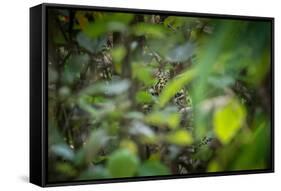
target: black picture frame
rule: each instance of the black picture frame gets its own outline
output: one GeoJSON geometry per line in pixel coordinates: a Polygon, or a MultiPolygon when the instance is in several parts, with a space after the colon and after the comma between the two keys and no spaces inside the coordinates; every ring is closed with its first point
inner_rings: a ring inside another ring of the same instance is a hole
{"type": "Polygon", "coordinates": [[[235,15],[214,14],[181,12],[173,11],[151,10],[108,7],[102,7],[79,5],[49,4],[44,3],[30,8],[30,182],[39,186],[45,187],[56,186],[76,185],[104,183],[123,182],[154,180],[174,179],[181,178],[207,177],[212,176],[238,175],[245,174],[268,173],[274,172],[274,18],[268,17],[245,16],[235,15]],[[96,180],[79,181],[48,183],[47,174],[48,130],[48,118],[46,109],[48,104],[47,95],[48,72],[47,65],[47,43],[48,39],[47,30],[47,8],[61,8],[85,10],[107,11],[116,12],[152,14],[183,16],[189,16],[205,18],[217,18],[241,20],[262,21],[270,22],[271,26],[271,99],[271,165],[269,169],[257,170],[246,170],[231,172],[209,173],[201,173],[181,175],[174,175],[145,177],[123,178],[96,180]]]}

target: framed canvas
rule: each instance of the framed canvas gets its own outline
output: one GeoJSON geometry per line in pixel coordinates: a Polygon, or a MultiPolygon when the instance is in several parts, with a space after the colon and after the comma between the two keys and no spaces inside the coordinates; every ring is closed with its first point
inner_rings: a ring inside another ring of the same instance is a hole
{"type": "Polygon", "coordinates": [[[224,15],[167,11],[51,4],[41,4],[30,9],[30,182],[40,186],[52,186],[165,179],[245,174],[274,172],[274,19],[265,17],[224,15]]]}

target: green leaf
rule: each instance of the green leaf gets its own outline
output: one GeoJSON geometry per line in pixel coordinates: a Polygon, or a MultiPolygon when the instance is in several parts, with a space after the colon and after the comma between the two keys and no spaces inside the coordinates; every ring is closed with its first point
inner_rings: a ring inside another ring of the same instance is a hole
{"type": "Polygon", "coordinates": [[[139,91],[138,93],[137,91],[136,97],[136,101],[139,103],[151,103],[153,100],[153,98],[151,94],[150,94],[146,91],[139,91]]]}
{"type": "Polygon", "coordinates": [[[101,36],[107,33],[108,32],[123,32],[127,30],[127,26],[132,19],[133,19],[133,15],[132,14],[118,13],[114,13],[112,14],[108,14],[101,18],[89,24],[84,28],[83,32],[92,38],[96,38],[101,36]]]}
{"type": "Polygon", "coordinates": [[[123,63],[121,63],[123,60],[126,54],[126,50],[124,46],[120,46],[113,48],[111,51],[111,53],[115,69],[115,71],[119,74],[121,74],[121,64],[123,63]]]}
{"type": "Polygon", "coordinates": [[[130,151],[131,153],[136,154],[138,153],[138,148],[135,142],[131,140],[127,139],[125,139],[120,142],[120,147],[126,149],[130,151]]]}
{"type": "Polygon", "coordinates": [[[80,77],[80,73],[84,65],[88,64],[90,58],[88,54],[72,54],[67,60],[65,64],[65,66],[63,74],[63,78],[64,82],[68,83],[72,83],[75,79],[80,77]]]}
{"type": "Polygon", "coordinates": [[[143,63],[133,63],[133,78],[134,78],[138,80],[148,86],[149,86],[155,83],[155,82],[152,76],[152,68],[150,68],[146,65],[143,63]]]}
{"type": "Polygon", "coordinates": [[[213,121],[214,131],[216,135],[223,144],[225,144],[229,143],[236,134],[243,124],[246,116],[246,111],[243,105],[240,104],[236,99],[232,99],[224,106],[217,109],[216,110],[213,117],[213,121]]]}
{"type": "Polygon", "coordinates": [[[137,23],[133,28],[134,34],[138,36],[146,35],[153,38],[165,38],[166,36],[167,31],[164,26],[152,24],[146,23],[137,23]]]}
{"type": "Polygon", "coordinates": [[[106,21],[112,21],[121,23],[125,24],[129,24],[134,18],[134,14],[128,13],[110,13],[112,14],[108,14],[104,16],[103,20],[106,21]]]}
{"type": "Polygon", "coordinates": [[[165,25],[163,26],[177,28],[183,25],[185,20],[185,18],[181,17],[174,16],[170,16],[165,19],[163,24],[165,25]]]}
{"type": "Polygon", "coordinates": [[[68,160],[73,160],[74,158],[74,153],[73,151],[68,145],[64,144],[59,144],[51,146],[50,150],[56,155],[68,160]]]}
{"type": "Polygon", "coordinates": [[[60,173],[65,175],[69,177],[69,176],[71,177],[76,175],[77,173],[76,169],[70,164],[69,163],[59,162],[61,163],[57,163],[56,166],[56,170],[60,172],[60,173]]]}
{"type": "Polygon", "coordinates": [[[97,179],[101,179],[110,178],[110,177],[109,173],[107,169],[100,165],[94,165],[96,166],[92,166],[82,172],[77,179],[78,180],[86,180],[97,179]]]}
{"type": "Polygon", "coordinates": [[[166,58],[168,61],[173,62],[182,62],[188,60],[194,54],[194,50],[195,48],[194,44],[188,42],[184,44],[176,47],[172,47],[174,48],[171,50],[166,58]]]}
{"type": "Polygon", "coordinates": [[[208,172],[218,172],[224,170],[222,169],[221,168],[219,162],[215,161],[217,160],[212,160],[208,165],[207,173],[208,172]]]}
{"type": "MultiPolygon", "coordinates": [[[[109,138],[105,131],[102,129],[97,129],[99,130],[92,131],[92,132],[83,149],[81,154],[87,162],[93,161],[96,156],[96,155],[101,148],[108,142],[109,138]]],[[[78,155],[77,157],[79,157],[78,155]]]]}
{"type": "Polygon", "coordinates": [[[265,169],[270,168],[269,163],[269,159],[271,147],[269,143],[270,143],[270,124],[268,119],[264,118],[264,116],[259,116],[260,119],[258,119],[259,123],[255,126],[254,132],[249,136],[249,141],[244,145],[242,147],[240,151],[238,156],[235,159],[233,163],[232,169],[234,170],[253,169],[265,169]]]}
{"type": "Polygon", "coordinates": [[[235,81],[233,77],[229,76],[225,76],[227,75],[223,76],[211,76],[208,78],[208,82],[215,87],[222,88],[228,87],[234,84],[235,81]]]}
{"type": "Polygon", "coordinates": [[[158,161],[152,160],[154,161],[147,161],[140,166],[138,170],[138,175],[141,176],[153,176],[166,175],[170,174],[170,172],[167,166],[166,166],[159,161],[158,161]]]}
{"type": "Polygon", "coordinates": [[[119,149],[110,155],[109,158],[107,165],[108,168],[112,176],[112,177],[117,178],[126,177],[130,177],[135,175],[137,171],[139,163],[139,159],[133,153],[126,149],[119,149]]]}
{"type": "Polygon", "coordinates": [[[182,129],[169,133],[166,137],[166,139],[169,143],[174,144],[181,146],[184,146],[189,145],[193,143],[193,139],[191,134],[186,130],[182,129]]]}
{"type": "Polygon", "coordinates": [[[89,37],[94,39],[100,36],[101,36],[106,33],[107,27],[107,23],[100,21],[96,21],[96,22],[88,24],[83,30],[84,33],[89,37]]]}
{"type": "Polygon", "coordinates": [[[111,83],[103,82],[97,83],[86,88],[80,92],[80,95],[93,95],[102,93],[108,95],[112,96],[114,95],[118,95],[127,91],[130,86],[130,81],[126,80],[117,80],[113,81],[109,82],[111,83]]]}
{"type": "Polygon", "coordinates": [[[259,57],[250,64],[248,64],[247,77],[248,81],[250,84],[259,85],[264,79],[268,73],[270,69],[270,58],[271,60],[270,53],[266,51],[259,57]]]}
{"type": "Polygon", "coordinates": [[[159,106],[162,107],[181,89],[187,84],[194,78],[196,74],[196,70],[194,69],[190,69],[179,75],[170,82],[165,87],[159,97],[159,106]]]}
{"type": "Polygon", "coordinates": [[[179,125],[180,121],[180,114],[177,112],[169,112],[165,111],[159,112],[161,111],[157,111],[152,113],[151,113],[145,117],[145,121],[150,124],[153,125],[160,126],[158,127],[164,126],[168,126],[168,127],[173,129],[177,127],[179,125]]]}

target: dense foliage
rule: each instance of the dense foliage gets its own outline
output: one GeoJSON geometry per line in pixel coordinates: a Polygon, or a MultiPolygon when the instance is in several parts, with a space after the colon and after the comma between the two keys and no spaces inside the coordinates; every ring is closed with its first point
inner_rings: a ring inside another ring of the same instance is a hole
{"type": "Polygon", "coordinates": [[[48,9],[48,177],[49,181],[62,181],[147,176],[261,169],[269,168],[271,164],[270,136],[271,132],[271,67],[270,53],[271,27],[269,22],[259,21],[213,19],[162,15],[147,15],[126,13],[87,11],[60,9],[48,9]]]}

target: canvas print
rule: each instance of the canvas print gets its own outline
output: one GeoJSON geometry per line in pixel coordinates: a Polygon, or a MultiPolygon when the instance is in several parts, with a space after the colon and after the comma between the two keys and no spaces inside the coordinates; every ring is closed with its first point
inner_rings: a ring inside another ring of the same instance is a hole
{"type": "Polygon", "coordinates": [[[272,152],[271,144],[272,122],[272,109],[271,22],[265,20],[241,19],[155,14],[70,8],[56,8],[48,7],[47,12],[47,71],[48,75],[47,96],[48,111],[47,116],[47,179],[49,183],[92,180],[102,180],[126,178],[178,176],[272,169],[272,152]]]}

